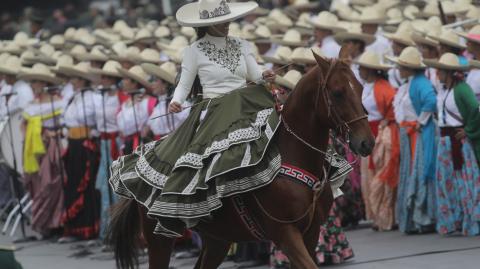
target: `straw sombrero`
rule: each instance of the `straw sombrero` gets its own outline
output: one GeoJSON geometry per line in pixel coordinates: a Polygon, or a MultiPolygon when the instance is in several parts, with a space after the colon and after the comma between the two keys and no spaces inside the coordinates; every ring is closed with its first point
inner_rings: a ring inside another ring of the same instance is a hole
{"type": "Polygon", "coordinates": [[[351,24],[349,29],[345,32],[340,32],[335,34],[334,37],[337,43],[341,44],[345,41],[354,40],[356,40],[364,42],[366,46],[367,46],[374,42],[376,38],[374,37],[376,36],[364,33],[363,33],[359,25],[355,24],[351,24]]]}
{"type": "Polygon", "coordinates": [[[471,60],[470,59],[469,64],[471,67],[480,69],[480,61],[478,60],[471,60]]]}
{"type": "Polygon", "coordinates": [[[363,24],[384,24],[387,20],[388,18],[384,12],[382,14],[382,11],[375,7],[371,6],[364,9],[363,9],[358,18],[355,18],[355,21],[359,22],[363,24]]]}
{"type": "Polygon", "coordinates": [[[460,37],[451,30],[447,29],[443,29],[440,35],[439,36],[435,36],[430,34],[428,36],[433,39],[437,41],[441,44],[459,49],[464,49],[467,47],[461,43],[460,37]]]}
{"type": "Polygon", "coordinates": [[[437,42],[439,41],[434,40],[427,36],[421,34],[417,32],[413,32],[415,33],[412,33],[411,37],[414,43],[418,45],[421,44],[427,45],[433,47],[437,47],[439,43],[437,42]]]}
{"type": "Polygon", "coordinates": [[[149,63],[145,63],[140,66],[144,69],[144,71],[150,75],[157,77],[164,80],[173,85],[175,85],[175,81],[177,74],[177,69],[175,64],[171,62],[166,62],[159,66],[149,63]]]}
{"type": "Polygon", "coordinates": [[[402,50],[401,54],[397,57],[392,57],[387,55],[384,57],[400,66],[412,69],[425,69],[426,65],[422,62],[422,57],[420,52],[415,47],[409,46],[402,50]]]}
{"type": "Polygon", "coordinates": [[[8,42],[4,47],[0,49],[0,52],[5,52],[10,54],[19,55],[21,54],[23,50],[22,49],[19,45],[13,42],[8,42]]]}
{"type": "Polygon", "coordinates": [[[289,58],[292,52],[292,51],[289,47],[281,46],[279,47],[278,47],[273,56],[262,56],[263,60],[268,63],[278,64],[281,65],[285,65],[289,63],[289,58]]]}
{"type": "Polygon", "coordinates": [[[426,59],[423,61],[425,65],[438,69],[446,70],[459,71],[465,71],[469,69],[471,67],[468,65],[464,65],[460,64],[459,57],[456,55],[452,53],[446,53],[441,56],[439,60],[436,60],[426,59]]]}
{"type": "Polygon", "coordinates": [[[155,49],[145,48],[141,53],[134,56],[135,61],[137,64],[146,63],[152,63],[157,64],[161,63],[160,57],[161,57],[160,53],[156,50],[155,49]]]}
{"type": "Polygon", "coordinates": [[[94,68],[91,69],[91,72],[95,74],[100,75],[114,77],[120,78],[123,76],[118,72],[118,68],[121,68],[121,64],[120,63],[116,61],[110,60],[111,61],[107,61],[103,66],[102,69],[94,68]]]}
{"type": "Polygon", "coordinates": [[[57,34],[50,37],[49,42],[55,49],[62,49],[65,44],[65,40],[64,36],[60,34],[57,34]]]}
{"type": "Polygon", "coordinates": [[[149,89],[153,86],[149,83],[149,75],[143,70],[141,66],[136,65],[127,70],[123,68],[117,68],[117,70],[122,76],[123,77],[131,79],[137,82],[147,89],[149,89]]]}
{"type": "Polygon", "coordinates": [[[467,32],[462,32],[456,33],[460,36],[471,42],[475,42],[474,43],[480,44],[480,25],[476,25],[467,32]]]}
{"type": "Polygon", "coordinates": [[[272,34],[269,28],[263,25],[261,25],[257,27],[253,33],[255,36],[256,37],[252,40],[251,41],[255,43],[271,43],[270,39],[272,35],[272,34]]]}
{"type": "Polygon", "coordinates": [[[294,29],[290,29],[283,35],[273,35],[271,38],[271,42],[274,43],[284,46],[300,47],[308,45],[307,44],[307,42],[302,40],[300,32],[294,29]]]}
{"type": "Polygon", "coordinates": [[[312,18],[309,22],[313,27],[321,29],[330,30],[334,32],[345,31],[345,29],[338,26],[338,18],[333,14],[327,11],[322,11],[316,16],[312,18]]]}
{"type": "Polygon", "coordinates": [[[175,50],[180,47],[184,47],[188,46],[189,43],[186,37],[182,36],[178,36],[174,38],[174,39],[167,43],[168,42],[160,42],[160,41],[156,43],[157,47],[161,49],[162,50],[175,50]]]}
{"type": "Polygon", "coordinates": [[[47,82],[53,84],[58,84],[62,83],[62,80],[56,77],[54,73],[45,65],[41,63],[35,63],[32,68],[23,68],[18,75],[19,79],[28,80],[26,81],[37,80],[47,82]]]}
{"type": "Polygon", "coordinates": [[[58,72],[63,74],[69,77],[78,77],[87,80],[92,81],[96,81],[96,76],[93,75],[92,70],[90,63],[86,62],[81,62],[73,66],[60,66],[58,72]]]}
{"type": "Polygon", "coordinates": [[[316,65],[317,63],[313,53],[323,57],[324,55],[320,48],[318,47],[314,47],[310,48],[297,48],[296,50],[298,49],[297,53],[293,52],[289,60],[293,63],[296,64],[312,65],[312,64],[316,65]]]}
{"type": "Polygon", "coordinates": [[[103,46],[99,45],[93,47],[90,51],[90,52],[83,53],[79,53],[77,54],[77,58],[82,61],[93,61],[104,62],[108,61],[109,58],[107,54],[106,50],[103,46]]]}
{"type": "Polygon", "coordinates": [[[0,63],[0,74],[15,75],[17,75],[20,71],[22,67],[22,63],[20,58],[16,56],[11,55],[5,59],[5,61],[0,63]]]}
{"type": "Polygon", "coordinates": [[[388,65],[381,63],[380,58],[377,54],[371,51],[366,51],[354,62],[361,66],[371,69],[385,71],[393,67],[390,65],[388,65]]]}
{"type": "Polygon", "coordinates": [[[170,36],[171,34],[171,32],[169,28],[165,26],[161,26],[157,27],[153,34],[155,38],[165,38],[170,36]]]}
{"type": "Polygon", "coordinates": [[[137,32],[132,40],[133,43],[151,43],[155,42],[156,38],[148,29],[144,28],[143,28],[138,31],[137,32]]]}
{"type": "Polygon", "coordinates": [[[281,76],[276,76],[275,80],[275,84],[285,87],[291,90],[294,90],[295,87],[302,77],[302,74],[296,70],[289,70],[283,77],[281,76]]]}
{"type": "Polygon", "coordinates": [[[56,73],[60,73],[58,72],[61,66],[73,66],[74,62],[73,58],[69,55],[65,54],[61,54],[57,59],[56,65],[53,67],[51,67],[51,70],[56,73]]]}
{"type": "Polygon", "coordinates": [[[198,27],[213,25],[233,21],[244,16],[253,11],[258,7],[257,3],[252,1],[239,3],[230,3],[226,0],[200,0],[196,2],[184,5],[177,11],[176,18],[179,24],[183,26],[198,27]]]}

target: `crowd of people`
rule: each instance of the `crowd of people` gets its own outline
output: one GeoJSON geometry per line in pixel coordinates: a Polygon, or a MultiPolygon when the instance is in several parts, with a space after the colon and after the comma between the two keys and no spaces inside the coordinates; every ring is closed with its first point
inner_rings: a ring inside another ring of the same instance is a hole
{"type": "MultiPolygon", "coordinates": [[[[302,77],[318,64],[313,53],[328,58],[337,58],[342,45],[348,47],[349,62],[354,75],[363,86],[362,100],[376,144],[372,155],[366,158],[357,157],[343,144],[331,141],[332,147],[354,167],[342,188],[343,195],[336,199],[321,233],[316,250],[318,263],[325,264],[340,263],[354,256],[343,229],[355,226],[367,219],[375,231],[399,230],[407,234],[435,232],[444,235],[460,233],[466,236],[480,236],[480,7],[469,0],[410,2],[389,0],[335,1],[327,9],[316,2],[296,0],[281,8],[269,9],[259,8],[240,20],[229,24],[229,38],[248,41],[247,54],[252,56],[263,70],[272,69],[276,76],[272,91],[280,103],[284,103],[302,77]]],[[[195,100],[190,92],[174,93],[182,72],[192,73],[188,66],[199,58],[191,54],[211,53],[203,61],[219,61],[220,54],[191,44],[208,37],[197,28],[180,27],[173,16],[159,20],[116,20],[89,28],[73,27],[51,35],[18,31],[12,39],[0,41],[0,119],[22,114],[23,124],[14,139],[22,140],[22,184],[32,198],[31,220],[32,228],[46,238],[59,235],[59,243],[104,238],[111,206],[120,199],[110,188],[108,181],[111,163],[121,156],[134,152],[138,146],[168,136],[185,121],[195,100]],[[172,104],[178,113],[171,114],[172,104]]],[[[273,245],[261,244],[238,244],[231,252],[235,259],[256,265],[269,261],[272,267],[282,268],[290,264],[285,255],[273,245]]],[[[193,83],[217,83],[197,81],[194,73],[189,80],[193,83]]],[[[221,65],[229,67],[226,59],[221,65]]]]}

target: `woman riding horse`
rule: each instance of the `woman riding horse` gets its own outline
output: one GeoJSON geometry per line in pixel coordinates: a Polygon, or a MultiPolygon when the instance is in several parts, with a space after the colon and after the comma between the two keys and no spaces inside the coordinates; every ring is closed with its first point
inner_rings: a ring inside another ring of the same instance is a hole
{"type": "Polygon", "coordinates": [[[227,36],[229,22],[255,9],[256,3],[228,3],[224,1],[205,0],[184,6],[176,13],[179,23],[186,26],[205,27],[198,30],[199,40],[186,48],[181,77],[170,106],[170,112],[179,112],[193,85],[193,94],[203,98],[192,109],[188,118],[174,133],[161,140],[149,143],[113,163],[110,182],[116,193],[131,200],[122,202],[112,218],[110,238],[115,248],[117,260],[122,268],[134,268],[134,249],[139,227],[135,219],[139,212],[135,202],[141,203],[143,233],[149,248],[150,268],[167,268],[174,237],[181,236],[184,229],[193,227],[201,233],[204,245],[196,268],[216,268],[222,262],[232,241],[273,240],[286,254],[294,265],[304,268],[317,268],[309,251],[313,248],[308,238],[318,238],[320,224],[325,218],[331,205],[332,193],[325,183],[323,164],[328,154],[326,150],[329,129],[334,128],[350,143],[354,151],[367,156],[373,148],[374,141],[360,102],[361,87],[344,61],[328,61],[316,55],[318,67],[313,69],[299,86],[303,88],[290,98],[281,117],[274,109],[275,104],[271,93],[261,86],[245,87],[247,82],[274,81],[275,75],[271,70],[261,73],[249,44],[240,39],[227,36]],[[281,164],[284,160],[293,166],[302,167],[301,175],[296,182],[280,179],[281,164]],[[203,92],[199,91],[195,81],[199,81],[203,92]],[[342,110],[334,109],[342,105],[342,110]],[[247,217],[251,222],[244,222],[247,217]]]}

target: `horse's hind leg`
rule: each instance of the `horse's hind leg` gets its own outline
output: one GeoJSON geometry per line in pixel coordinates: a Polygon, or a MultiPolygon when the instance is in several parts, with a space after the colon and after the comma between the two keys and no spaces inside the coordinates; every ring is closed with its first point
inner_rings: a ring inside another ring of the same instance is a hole
{"type": "Polygon", "coordinates": [[[143,233],[144,238],[147,244],[149,260],[149,269],[168,269],[170,261],[171,253],[173,249],[174,239],[153,233],[156,225],[156,220],[151,219],[146,216],[145,209],[141,206],[141,213],[143,233]]]}
{"type": "Polygon", "coordinates": [[[208,236],[202,235],[202,250],[195,266],[194,269],[215,269],[219,267],[223,261],[229,250],[231,244],[232,243],[215,239],[208,236]]]}
{"type": "Polygon", "coordinates": [[[318,269],[308,250],[304,242],[301,232],[296,228],[292,226],[288,226],[282,233],[275,241],[276,245],[283,251],[288,258],[292,265],[292,268],[313,269],[318,269]]]}

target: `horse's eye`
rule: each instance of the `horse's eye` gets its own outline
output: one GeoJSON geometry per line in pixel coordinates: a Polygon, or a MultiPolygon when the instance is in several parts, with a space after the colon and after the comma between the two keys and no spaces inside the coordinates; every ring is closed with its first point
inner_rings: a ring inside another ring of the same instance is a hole
{"type": "Polygon", "coordinates": [[[342,91],[336,90],[338,91],[334,91],[333,90],[332,95],[335,99],[339,99],[343,98],[344,94],[343,91],[342,91]]]}

